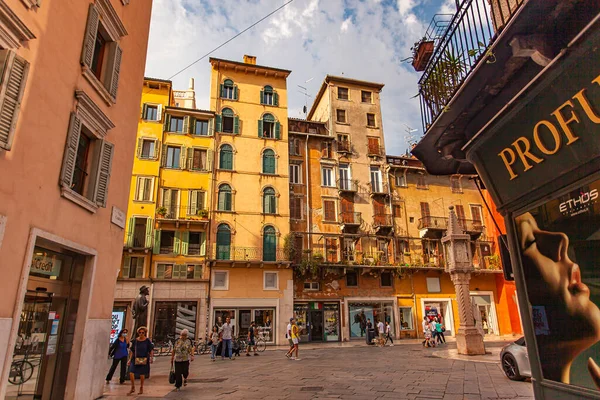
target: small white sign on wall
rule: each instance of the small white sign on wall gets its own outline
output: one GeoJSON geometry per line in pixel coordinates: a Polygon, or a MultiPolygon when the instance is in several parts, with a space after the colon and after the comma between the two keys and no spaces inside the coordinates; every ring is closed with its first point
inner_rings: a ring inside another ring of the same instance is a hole
{"type": "Polygon", "coordinates": [[[111,222],[116,225],[123,229],[125,228],[126,221],[126,217],[125,212],[118,208],[114,206],[112,208],[111,218],[111,222]]]}
{"type": "Polygon", "coordinates": [[[437,293],[441,292],[440,281],[439,277],[427,277],[426,280],[427,285],[427,289],[429,293],[437,293]]]}

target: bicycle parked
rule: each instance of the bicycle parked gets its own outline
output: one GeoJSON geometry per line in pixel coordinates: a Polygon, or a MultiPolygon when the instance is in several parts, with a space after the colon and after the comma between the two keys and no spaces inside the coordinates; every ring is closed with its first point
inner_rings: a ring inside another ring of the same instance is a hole
{"type": "Polygon", "coordinates": [[[175,335],[174,335],[168,334],[170,335],[167,335],[165,340],[155,342],[154,351],[155,355],[159,356],[163,356],[171,355],[174,347],[175,337],[175,335]]]}
{"type": "Polygon", "coordinates": [[[35,367],[40,365],[42,359],[38,358],[32,358],[28,360],[26,359],[13,360],[10,368],[9,375],[8,379],[11,384],[18,385],[24,384],[26,382],[32,377],[33,373],[35,367]]]}
{"type": "Polygon", "coordinates": [[[211,352],[211,350],[206,339],[197,339],[194,343],[195,351],[197,355],[207,354],[211,352]]]}

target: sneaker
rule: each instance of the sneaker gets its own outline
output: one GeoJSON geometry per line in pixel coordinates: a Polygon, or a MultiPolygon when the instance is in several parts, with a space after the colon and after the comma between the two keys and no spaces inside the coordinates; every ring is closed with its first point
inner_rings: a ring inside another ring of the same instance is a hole
{"type": "Polygon", "coordinates": [[[302,359],[298,358],[295,358],[296,361],[300,361],[302,359]]]}
{"type": "Polygon", "coordinates": [[[292,357],[290,355],[286,353],[286,355],[285,353],[286,358],[290,359],[292,357]]]}
{"type": "Polygon", "coordinates": [[[254,353],[254,356],[259,356],[259,354],[258,353],[254,353]]]}
{"type": "Polygon", "coordinates": [[[390,347],[393,347],[394,345],[395,344],[390,344],[390,347]]]}
{"type": "Polygon", "coordinates": [[[296,358],[292,356],[290,359],[293,360],[297,359],[296,358]]]}
{"type": "Polygon", "coordinates": [[[184,379],[183,384],[183,386],[187,386],[187,379],[184,379]]]}
{"type": "Polygon", "coordinates": [[[217,360],[213,358],[212,360],[213,362],[217,360]]]}
{"type": "Polygon", "coordinates": [[[110,380],[106,380],[106,384],[110,384],[110,380]]]}
{"type": "Polygon", "coordinates": [[[246,353],[246,356],[250,356],[250,354],[248,353],[246,353]]]}

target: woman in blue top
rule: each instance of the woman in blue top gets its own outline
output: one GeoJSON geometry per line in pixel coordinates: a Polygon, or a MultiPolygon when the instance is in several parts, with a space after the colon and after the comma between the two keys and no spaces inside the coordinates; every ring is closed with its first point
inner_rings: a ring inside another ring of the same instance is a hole
{"type": "Polygon", "coordinates": [[[138,394],[143,394],[144,379],[149,376],[150,370],[150,364],[153,360],[153,343],[147,337],[147,328],[144,326],[140,326],[137,331],[138,335],[136,339],[131,341],[130,347],[129,366],[131,385],[131,389],[128,395],[133,395],[135,392],[135,378],[140,378],[140,390],[138,394]]]}
{"type": "Polygon", "coordinates": [[[120,377],[119,381],[121,385],[125,382],[127,368],[128,346],[128,342],[127,340],[128,330],[124,329],[119,332],[117,337],[111,345],[109,349],[109,357],[112,357],[113,359],[112,365],[106,377],[107,385],[111,381],[118,364],[120,363],[120,377]]]}

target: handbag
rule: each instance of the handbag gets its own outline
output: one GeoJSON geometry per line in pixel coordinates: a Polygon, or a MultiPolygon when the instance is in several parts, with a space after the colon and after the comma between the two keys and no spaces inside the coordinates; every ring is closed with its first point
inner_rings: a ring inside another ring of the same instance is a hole
{"type": "Polygon", "coordinates": [[[442,332],[445,332],[446,330],[445,326],[444,328],[443,326],[441,329],[442,332]]]}
{"type": "Polygon", "coordinates": [[[147,357],[137,357],[138,351],[137,353],[138,342],[139,344],[138,340],[136,340],[135,347],[135,357],[134,364],[137,365],[147,365],[148,359],[147,357]]]}
{"type": "Polygon", "coordinates": [[[172,362],[169,376],[169,382],[170,384],[174,384],[176,380],[175,375],[174,369],[174,365],[172,362]]]}

